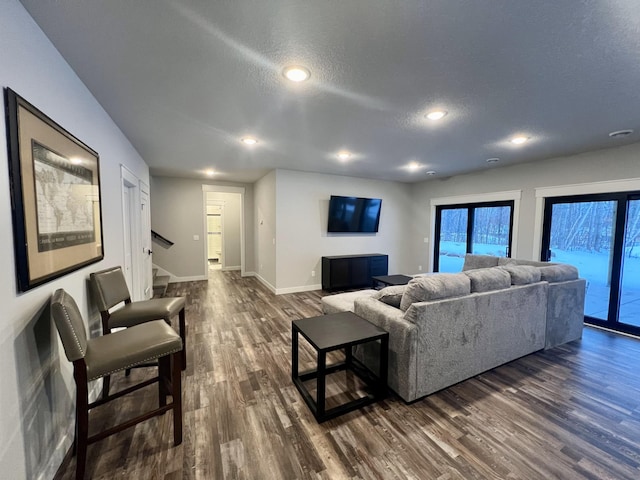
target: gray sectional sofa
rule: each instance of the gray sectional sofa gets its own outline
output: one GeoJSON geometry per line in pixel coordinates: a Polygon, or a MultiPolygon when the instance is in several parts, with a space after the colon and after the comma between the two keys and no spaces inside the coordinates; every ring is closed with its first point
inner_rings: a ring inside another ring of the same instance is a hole
{"type": "MultiPolygon", "coordinates": [[[[390,287],[358,296],[353,301],[353,312],[390,333],[388,385],[408,403],[488,370],[538,350],[581,338],[584,312],[585,281],[578,278],[578,271],[573,266],[467,254],[463,272],[452,274],[442,273],[417,276],[406,286],[390,287]]],[[[354,349],[354,355],[372,369],[377,365],[378,350],[376,344],[364,344],[354,349]]]]}

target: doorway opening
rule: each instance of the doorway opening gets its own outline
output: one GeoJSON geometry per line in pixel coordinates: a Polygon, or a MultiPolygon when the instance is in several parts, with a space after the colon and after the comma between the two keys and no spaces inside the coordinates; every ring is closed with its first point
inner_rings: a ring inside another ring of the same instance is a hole
{"type": "Polygon", "coordinates": [[[203,185],[204,217],[203,227],[205,238],[203,255],[205,261],[206,271],[217,270],[225,271],[240,270],[243,276],[245,271],[244,258],[244,188],[240,187],[217,186],[213,185],[203,185]]]}

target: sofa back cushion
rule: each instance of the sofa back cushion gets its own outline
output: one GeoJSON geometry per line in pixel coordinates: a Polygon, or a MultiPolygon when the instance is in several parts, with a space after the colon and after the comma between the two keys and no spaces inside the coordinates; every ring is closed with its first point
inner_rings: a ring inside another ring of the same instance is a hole
{"type": "Polygon", "coordinates": [[[566,264],[558,264],[541,267],[539,268],[541,275],[541,280],[551,283],[573,280],[578,279],[578,271],[576,267],[566,264]]]}
{"type": "Polygon", "coordinates": [[[470,279],[470,288],[471,292],[484,292],[508,288],[511,286],[511,276],[505,269],[496,267],[497,268],[484,268],[466,271],[462,272],[470,279]]]}
{"type": "Polygon", "coordinates": [[[398,286],[389,286],[382,289],[373,294],[371,297],[380,301],[396,308],[400,308],[401,300],[406,288],[406,285],[402,285],[398,286]]]}
{"type": "Polygon", "coordinates": [[[489,255],[465,254],[465,260],[463,266],[462,271],[473,270],[471,269],[487,268],[497,266],[498,264],[499,257],[489,255]]]}
{"type": "Polygon", "coordinates": [[[500,267],[509,273],[512,285],[524,285],[540,281],[541,277],[540,269],[538,267],[527,265],[522,265],[508,264],[500,267]]]}
{"type": "Polygon", "coordinates": [[[401,299],[400,308],[402,311],[406,311],[412,303],[436,300],[446,298],[466,295],[470,293],[470,279],[463,273],[441,273],[432,275],[414,278],[407,284],[401,299]]]}

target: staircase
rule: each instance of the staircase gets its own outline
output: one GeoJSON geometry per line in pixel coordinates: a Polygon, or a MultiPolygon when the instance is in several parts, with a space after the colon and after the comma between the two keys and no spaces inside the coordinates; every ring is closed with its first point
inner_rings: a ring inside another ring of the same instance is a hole
{"type": "Polygon", "coordinates": [[[170,276],[158,275],[158,269],[154,267],[153,272],[153,298],[157,298],[164,297],[170,280],[170,276]]]}

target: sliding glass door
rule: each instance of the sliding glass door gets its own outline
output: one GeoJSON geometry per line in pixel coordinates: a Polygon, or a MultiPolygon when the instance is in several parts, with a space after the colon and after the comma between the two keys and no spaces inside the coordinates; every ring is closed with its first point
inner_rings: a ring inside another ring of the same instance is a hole
{"type": "Polygon", "coordinates": [[[617,330],[640,334],[640,194],[617,193],[546,199],[541,258],[546,261],[567,263],[578,267],[581,277],[587,280],[585,307],[585,321],[617,330]]]}
{"type": "Polygon", "coordinates": [[[499,202],[436,206],[436,224],[434,248],[434,271],[447,272],[457,272],[462,271],[465,253],[487,254],[499,256],[510,256],[510,252],[512,236],[513,212],[514,202],[510,201],[499,202]]]}

